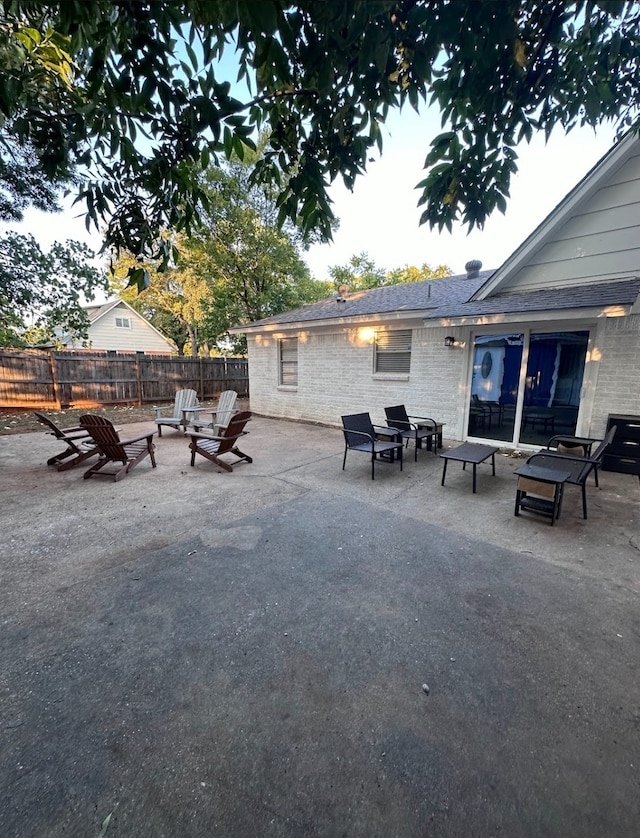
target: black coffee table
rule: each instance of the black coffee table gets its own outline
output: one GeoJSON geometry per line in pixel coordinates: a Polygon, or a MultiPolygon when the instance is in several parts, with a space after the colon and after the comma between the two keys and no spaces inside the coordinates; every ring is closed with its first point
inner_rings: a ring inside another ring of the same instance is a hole
{"type": "Polygon", "coordinates": [[[495,477],[495,453],[500,449],[497,447],[475,443],[465,443],[440,455],[444,460],[443,472],[442,476],[441,485],[444,486],[448,460],[454,460],[463,462],[463,470],[466,469],[466,464],[469,463],[473,465],[473,476],[472,481],[473,493],[476,493],[476,473],[477,465],[491,457],[492,465],[492,473],[495,477]]]}

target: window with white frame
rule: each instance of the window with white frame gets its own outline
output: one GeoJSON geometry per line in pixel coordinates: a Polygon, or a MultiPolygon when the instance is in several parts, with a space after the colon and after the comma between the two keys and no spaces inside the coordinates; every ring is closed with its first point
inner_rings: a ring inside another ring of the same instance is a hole
{"type": "Polygon", "coordinates": [[[118,328],[131,329],[131,318],[127,317],[115,317],[115,327],[118,328]]]}
{"type": "Polygon", "coordinates": [[[279,384],[285,386],[297,386],[298,382],[298,338],[284,338],[279,340],[279,384]]]}
{"type": "Polygon", "coordinates": [[[375,358],[374,369],[375,373],[410,374],[412,330],[397,330],[395,331],[376,331],[375,336],[375,358]]]}

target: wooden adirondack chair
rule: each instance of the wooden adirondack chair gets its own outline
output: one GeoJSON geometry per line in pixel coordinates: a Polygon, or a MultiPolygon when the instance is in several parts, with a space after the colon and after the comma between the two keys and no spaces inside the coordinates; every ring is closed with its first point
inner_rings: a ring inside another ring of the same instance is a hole
{"type": "Polygon", "coordinates": [[[201,412],[212,414],[212,421],[204,421],[197,413],[191,421],[191,428],[197,432],[204,428],[211,428],[214,436],[220,435],[225,428],[227,428],[231,419],[237,413],[235,406],[238,395],[236,391],[230,390],[222,392],[219,397],[218,403],[215,409],[210,411],[205,408],[201,412]]]}
{"type": "Polygon", "coordinates": [[[191,455],[191,466],[195,465],[196,454],[200,454],[228,472],[233,472],[233,465],[220,459],[221,454],[229,453],[241,460],[252,463],[252,458],[238,449],[235,443],[240,437],[249,433],[243,429],[252,416],[248,410],[236,414],[231,418],[227,426],[221,430],[219,435],[199,433],[190,433],[191,441],[190,445],[191,455]]]}
{"type": "Polygon", "coordinates": [[[88,431],[96,445],[99,455],[99,461],[86,471],[83,476],[85,480],[96,474],[112,477],[116,481],[121,479],[143,459],[149,455],[153,468],[157,467],[154,454],[153,432],[132,438],[121,440],[119,434],[109,420],[100,416],[87,414],[80,417],[80,425],[88,431]],[[116,470],[102,471],[108,464],[116,465],[116,470]]]}
{"type": "Polygon", "coordinates": [[[86,429],[78,426],[63,429],[57,426],[53,421],[43,414],[33,411],[36,418],[50,430],[46,432],[67,445],[65,450],[47,460],[47,465],[55,465],[58,471],[67,470],[98,453],[97,447],[86,429]]]}
{"type": "Polygon", "coordinates": [[[181,389],[176,392],[174,404],[172,408],[162,407],[157,407],[155,420],[158,430],[158,435],[162,436],[162,427],[167,426],[172,427],[185,433],[187,425],[192,418],[191,413],[197,417],[198,403],[198,399],[196,391],[192,389],[181,389]],[[169,411],[171,415],[163,415],[163,412],[169,411]],[[185,411],[190,411],[188,419],[185,411]]]}

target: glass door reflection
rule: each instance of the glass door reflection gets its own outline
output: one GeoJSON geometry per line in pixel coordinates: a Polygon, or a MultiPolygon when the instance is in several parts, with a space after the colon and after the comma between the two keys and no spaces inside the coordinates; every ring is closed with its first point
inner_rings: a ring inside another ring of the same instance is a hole
{"type": "Polygon", "coordinates": [[[534,333],[530,335],[522,417],[519,438],[520,443],[545,445],[551,437],[557,434],[574,435],[576,430],[589,336],[589,331],[534,333]]]}
{"type": "Polygon", "coordinates": [[[524,340],[523,334],[477,336],[474,341],[474,354],[469,411],[468,435],[474,437],[508,441],[513,441],[517,397],[524,340]]]}

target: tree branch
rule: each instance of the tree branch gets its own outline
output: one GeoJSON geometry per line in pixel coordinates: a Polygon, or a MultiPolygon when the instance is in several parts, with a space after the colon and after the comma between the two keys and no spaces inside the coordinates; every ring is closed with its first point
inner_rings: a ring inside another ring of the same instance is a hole
{"type": "Polygon", "coordinates": [[[245,104],[242,109],[245,109],[273,99],[277,99],[287,97],[306,96],[319,97],[319,91],[315,88],[301,88],[294,90],[288,90],[276,91],[272,93],[265,94],[245,104]]]}

